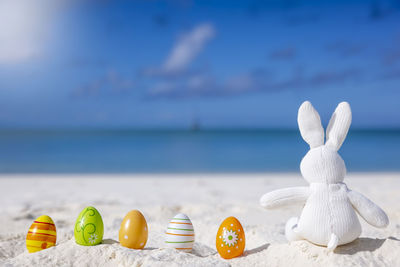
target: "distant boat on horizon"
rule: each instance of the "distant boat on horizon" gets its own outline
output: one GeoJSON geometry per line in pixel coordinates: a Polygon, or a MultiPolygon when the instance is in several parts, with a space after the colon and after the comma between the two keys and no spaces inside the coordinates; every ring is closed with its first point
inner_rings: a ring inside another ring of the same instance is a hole
{"type": "Polygon", "coordinates": [[[192,122],[189,129],[191,130],[189,131],[199,131],[200,129],[200,122],[198,118],[194,117],[192,120],[192,122]]]}

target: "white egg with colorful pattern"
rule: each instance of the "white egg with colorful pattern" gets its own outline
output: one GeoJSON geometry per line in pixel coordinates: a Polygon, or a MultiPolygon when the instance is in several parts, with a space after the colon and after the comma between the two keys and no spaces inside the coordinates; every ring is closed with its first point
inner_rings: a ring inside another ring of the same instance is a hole
{"type": "Polygon", "coordinates": [[[191,251],[193,247],[195,240],[195,234],[193,226],[191,221],[187,215],[181,213],[174,216],[170,222],[167,228],[165,235],[165,243],[166,247],[174,248],[179,250],[186,251],[191,251]]]}

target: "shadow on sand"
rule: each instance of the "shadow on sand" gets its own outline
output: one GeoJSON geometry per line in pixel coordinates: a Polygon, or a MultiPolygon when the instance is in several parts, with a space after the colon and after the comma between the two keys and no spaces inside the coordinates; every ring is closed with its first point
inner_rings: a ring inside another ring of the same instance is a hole
{"type": "Polygon", "coordinates": [[[103,239],[101,244],[107,244],[111,245],[113,244],[120,243],[118,241],[111,239],[103,239]]]}
{"type": "Polygon", "coordinates": [[[246,250],[243,255],[244,256],[246,256],[260,252],[267,249],[268,248],[270,244],[268,243],[265,244],[250,250],[246,250]]]}
{"type": "MultiPolygon", "coordinates": [[[[113,239],[103,239],[101,244],[107,245],[118,244],[119,244],[119,242],[113,239]]],[[[157,248],[150,247],[146,247],[141,250],[153,250],[157,248]]]]}
{"type": "Polygon", "coordinates": [[[400,241],[400,239],[392,236],[391,236],[389,237],[388,238],[388,239],[396,241],[400,241]]]}
{"type": "Polygon", "coordinates": [[[367,251],[372,252],[376,250],[382,246],[387,239],[390,239],[399,240],[393,237],[390,237],[386,239],[377,239],[362,237],[364,238],[359,238],[352,242],[348,244],[341,246],[338,247],[334,252],[338,254],[353,255],[359,252],[363,252],[367,251]]]}

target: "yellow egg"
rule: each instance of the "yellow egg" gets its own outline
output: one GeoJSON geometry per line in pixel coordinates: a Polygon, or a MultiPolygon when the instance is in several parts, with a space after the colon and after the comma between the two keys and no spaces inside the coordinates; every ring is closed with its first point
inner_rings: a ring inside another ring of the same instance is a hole
{"type": "Polygon", "coordinates": [[[240,222],[234,217],[227,217],[221,224],[217,233],[216,238],[216,247],[218,252],[222,258],[229,259],[240,256],[243,252],[245,248],[245,234],[242,226],[240,222]]]}
{"type": "Polygon", "coordinates": [[[56,243],[56,228],[53,221],[50,217],[46,215],[42,215],[35,220],[30,227],[27,234],[26,241],[26,247],[30,253],[36,252],[54,246],[56,243]]]}
{"type": "Polygon", "coordinates": [[[142,249],[146,244],[148,237],[148,228],[147,223],[145,218],[141,212],[137,210],[132,210],[125,216],[121,224],[119,232],[119,240],[121,245],[128,248],[137,249],[142,249]]]}

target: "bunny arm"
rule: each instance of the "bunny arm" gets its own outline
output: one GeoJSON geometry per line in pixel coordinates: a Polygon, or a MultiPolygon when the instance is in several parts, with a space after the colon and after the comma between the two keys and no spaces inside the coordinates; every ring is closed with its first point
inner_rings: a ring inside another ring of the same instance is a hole
{"type": "Polygon", "coordinates": [[[268,209],[272,209],[277,208],[291,204],[298,203],[305,203],[311,192],[309,187],[289,187],[291,188],[286,188],[273,191],[265,194],[261,197],[260,202],[261,206],[268,209]]]}
{"type": "Polygon", "coordinates": [[[371,225],[378,228],[384,228],[389,224],[389,220],[386,214],[383,210],[370,200],[362,194],[355,191],[349,190],[347,193],[349,199],[355,209],[363,219],[371,225]]]}

